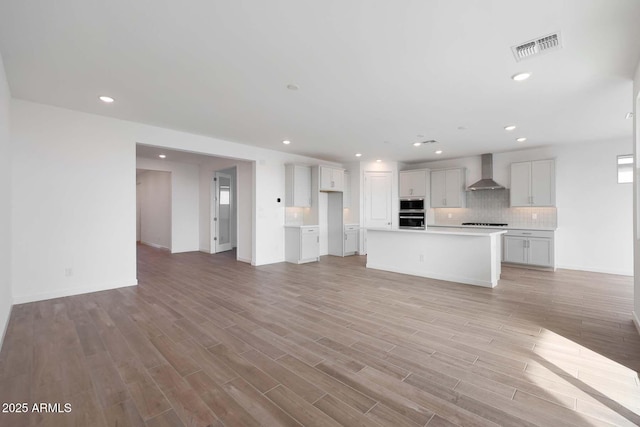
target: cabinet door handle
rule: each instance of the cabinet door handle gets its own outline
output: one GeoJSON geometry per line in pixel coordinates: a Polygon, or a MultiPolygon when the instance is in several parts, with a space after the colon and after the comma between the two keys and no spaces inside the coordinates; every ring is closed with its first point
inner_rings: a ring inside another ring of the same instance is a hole
{"type": "Polygon", "coordinates": [[[347,238],[347,234],[344,235],[344,239],[346,242],[347,238]]]}
{"type": "Polygon", "coordinates": [[[317,236],[317,241],[319,244],[319,236],[317,236]]]}

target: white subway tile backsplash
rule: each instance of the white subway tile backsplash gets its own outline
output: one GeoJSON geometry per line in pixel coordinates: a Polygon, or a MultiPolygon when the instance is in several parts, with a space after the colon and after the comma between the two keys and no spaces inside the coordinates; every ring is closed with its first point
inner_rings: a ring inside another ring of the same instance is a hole
{"type": "Polygon", "coordinates": [[[471,191],[467,192],[467,208],[440,208],[434,209],[436,225],[459,225],[463,222],[477,222],[506,223],[510,226],[532,228],[555,228],[557,224],[557,207],[527,207],[511,208],[509,200],[509,190],[493,190],[471,191]],[[536,219],[532,218],[535,213],[536,219]]]}

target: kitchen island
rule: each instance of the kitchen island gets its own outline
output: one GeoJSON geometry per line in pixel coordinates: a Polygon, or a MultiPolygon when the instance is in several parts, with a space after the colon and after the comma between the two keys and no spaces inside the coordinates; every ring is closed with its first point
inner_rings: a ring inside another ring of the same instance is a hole
{"type": "Polygon", "coordinates": [[[367,268],[382,270],[461,283],[487,287],[495,287],[500,277],[501,269],[501,237],[506,231],[498,230],[447,228],[440,227],[423,230],[384,229],[367,228],[367,268]]]}

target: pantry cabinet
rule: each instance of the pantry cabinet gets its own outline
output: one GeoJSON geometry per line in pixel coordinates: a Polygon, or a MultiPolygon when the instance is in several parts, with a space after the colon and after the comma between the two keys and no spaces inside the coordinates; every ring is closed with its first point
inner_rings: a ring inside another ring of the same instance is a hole
{"type": "Polygon", "coordinates": [[[553,159],[511,163],[510,194],[510,203],[512,207],[548,207],[555,206],[555,163],[553,159]]]}
{"type": "Polygon", "coordinates": [[[466,177],[466,169],[463,168],[449,169],[431,171],[431,208],[462,208],[466,206],[466,195],[465,191],[466,177]]]}

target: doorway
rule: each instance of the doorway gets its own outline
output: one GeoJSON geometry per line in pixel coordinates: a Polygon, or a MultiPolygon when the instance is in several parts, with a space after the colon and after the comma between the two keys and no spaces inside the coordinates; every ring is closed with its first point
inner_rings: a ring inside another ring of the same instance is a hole
{"type": "Polygon", "coordinates": [[[235,246],[236,209],[235,182],[236,171],[234,167],[228,170],[218,171],[214,173],[214,180],[212,200],[213,201],[211,234],[211,243],[212,253],[217,253],[232,250],[235,246]]]}
{"type": "Polygon", "coordinates": [[[172,228],[171,224],[172,212],[172,177],[170,172],[136,169],[136,205],[137,214],[136,223],[136,240],[141,243],[150,246],[163,249],[172,250],[172,228]]]}

